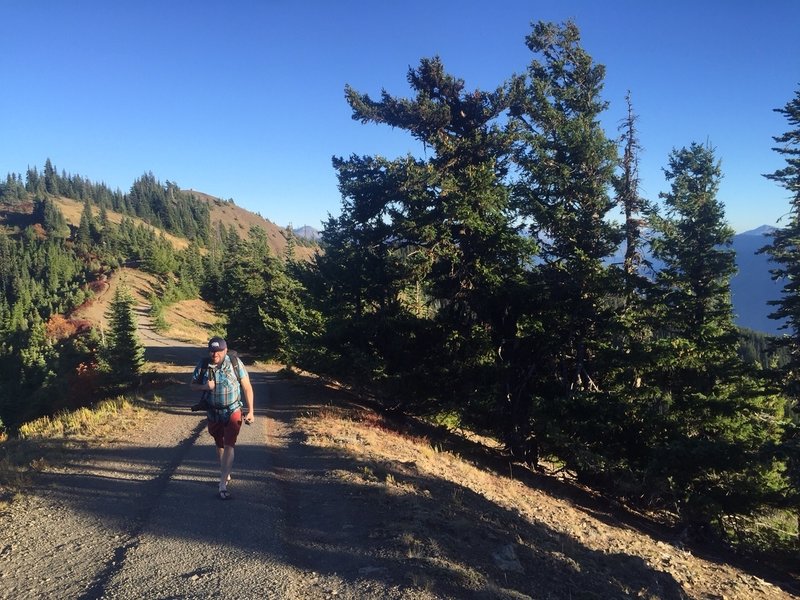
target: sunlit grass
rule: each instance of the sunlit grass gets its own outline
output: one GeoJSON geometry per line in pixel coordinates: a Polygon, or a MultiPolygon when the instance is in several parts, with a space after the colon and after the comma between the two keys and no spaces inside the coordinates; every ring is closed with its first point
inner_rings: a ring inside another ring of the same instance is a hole
{"type": "Polygon", "coordinates": [[[84,438],[101,439],[120,432],[139,420],[144,410],[128,397],[118,396],[118,397],[100,402],[95,406],[90,408],[84,407],[71,411],[61,412],[51,417],[45,416],[24,424],[19,428],[19,438],[24,440],[39,438],[73,438],[80,439],[84,438]]]}

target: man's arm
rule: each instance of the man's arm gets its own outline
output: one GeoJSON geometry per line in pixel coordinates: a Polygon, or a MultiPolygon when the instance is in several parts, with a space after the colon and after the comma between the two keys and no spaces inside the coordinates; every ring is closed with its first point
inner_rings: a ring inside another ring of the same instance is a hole
{"type": "Polygon", "coordinates": [[[254,420],[254,392],[249,377],[247,375],[242,378],[240,382],[247,409],[247,413],[244,419],[245,423],[251,424],[254,420]]]}

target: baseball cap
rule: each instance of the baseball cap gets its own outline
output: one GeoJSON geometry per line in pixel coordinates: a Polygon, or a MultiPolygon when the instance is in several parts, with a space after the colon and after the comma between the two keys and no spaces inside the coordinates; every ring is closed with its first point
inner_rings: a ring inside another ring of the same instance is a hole
{"type": "Polygon", "coordinates": [[[216,351],[223,350],[227,349],[227,345],[225,339],[218,337],[213,337],[209,340],[208,347],[209,351],[216,351]]]}

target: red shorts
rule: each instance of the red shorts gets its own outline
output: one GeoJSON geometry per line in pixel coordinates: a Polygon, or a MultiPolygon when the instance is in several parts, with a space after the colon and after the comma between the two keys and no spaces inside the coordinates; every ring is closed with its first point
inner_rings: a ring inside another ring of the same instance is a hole
{"type": "Polygon", "coordinates": [[[237,439],[242,423],[242,415],[241,410],[237,410],[230,415],[227,423],[208,421],[208,431],[214,439],[217,447],[222,448],[227,446],[231,447],[235,447],[237,439]]]}

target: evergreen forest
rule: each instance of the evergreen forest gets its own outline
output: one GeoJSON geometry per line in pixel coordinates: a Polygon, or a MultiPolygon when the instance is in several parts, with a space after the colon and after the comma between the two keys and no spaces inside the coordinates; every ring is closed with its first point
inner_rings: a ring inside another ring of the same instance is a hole
{"type": "Polygon", "coordinates": [[[535,23],[525,41],[532,55],[528,69],[490,90],[471,90],[435,56],[408,70],[409,97],[370,94],[346,86],[345,95],[355,122],[407,132],[410,146],[423,145],[424,156],[351,155],[332,159],[341,195],[340,216],[328,217],[313,261],[296,259],[291,231],[285,256],[273,255],[264,232],[254,228],[246,238],[210,220],[208,203],[147,172],[125,193],[55,169],[48,158],[43,169],[8,175],[0,187],[0,202],[9,215],[0,236],[0,417],[11,436],[25,420],[95,401],[112,389],[135,385],[143,363],[133,335],[130,297],[115,298],[109,336],[68,319],[70,312],[91,296],[92,283],[125,265],[157,275],[162,290],[153,299],[153,314],[179,299],[203,297],[223,315],[230,346],[341,381],[392,413],[418,415],[445,426],[471,428],[501,441],[510,459],[536,469],[560,470],[625,505],[666,514],[693,536],[797,555],[800,506],[800,448],[798,408],[800,351],[800,91],[777,111],[787,119],[787,133],[776,132],[775,147],[786,166],[766,176],[790,193],[789,221],[762,251],[774,258],[774,277],[785,286],[773,318],[787,320],[784,336],[772,338],[734,326],[729,283],[735,269],[731,230],[717,194],[723,173],[712,144],[680,139],[663,166],[666,192],[646,199],[639,192],[637,118],[632,96],[627,97],[628,115],[616,132],[602,130],[604,68],[582,47],[578,27],[570,23],[535,23]],[[69,226],[53,200],[60,196],[85,204],[79,226],[69,226]],[[141,221],[191,242],[180,251],[141,221]],[[126,216],[116,225],[107,218],[109,210],[126,216]],[[774,523],[753,537],[754,523],[774,523]],[[608,259],[623,247],[622,262],[608,259]]]}

